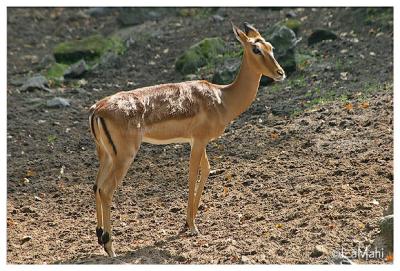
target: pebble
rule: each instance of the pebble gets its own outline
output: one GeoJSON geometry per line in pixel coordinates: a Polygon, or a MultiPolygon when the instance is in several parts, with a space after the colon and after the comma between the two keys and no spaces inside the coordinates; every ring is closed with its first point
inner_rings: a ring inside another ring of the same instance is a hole
{"type": "Polygon", "coordinates": [[[21,244],[21,245],[31,240],[32,240],[32,236],[25,236],[20,240],[21,244]]]}
{"type": "Polygon", "coordinates": [[[314,248],[313,252],[310,255],[310,257],[316,258],[321,256],[325,254],[326,256],[328,253],[328,252],[326,248],[322,245],[316,245],[314,248]]]}
{"type": "Polygon", "coordinates": [[[24,206],[20,209],[22,213],[36,213],[36,209],[32,207],[28,206],[24,206]]]}

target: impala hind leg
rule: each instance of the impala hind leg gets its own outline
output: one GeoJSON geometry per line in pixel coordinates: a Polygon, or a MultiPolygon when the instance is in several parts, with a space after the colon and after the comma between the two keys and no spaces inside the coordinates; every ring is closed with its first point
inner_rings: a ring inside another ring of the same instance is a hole
{"type": "Polygon", "coordinates": [[[96,179],[96,181],[93,187],[93,191],[95,196],[96,208],[96,216],[97,220],[96,231],[96,235],[98,239],[98,243],[102,245],[101,238],[101,237],[103,233],[103,225],[102,206],[99,192],[98,185],[99,181],[101,184],[103,178],[107,176],[110,169],[111,164],[111,160],[109,158],[106,154],[104,149],[103,149],[98,145],[97,144],[96,148],[100,164],[96,179]]]}
{"type": "Polygon", "coordinates": [[[126,174],[139,148],[139,144],[137,141],[129,142],[127,138],[122,138],[120,142],[124,142],[124,148],[118,148],[118,153],[112,156],[112,164],[108,175],[106,179],[101,183],[99,183],[99,193],[102,206],[103,230],[104,230],[101,237],[101,242],[103,245],[105,250],[110,257],[115,257],[115,254],[112,242],[111,212],[112,199],[115,191],[118,186],[122,181],[126,174]]]}

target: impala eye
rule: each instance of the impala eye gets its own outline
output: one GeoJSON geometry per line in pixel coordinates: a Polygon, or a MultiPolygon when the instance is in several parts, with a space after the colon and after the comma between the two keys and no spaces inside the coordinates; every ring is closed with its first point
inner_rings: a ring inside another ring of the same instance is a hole
{"type": "Polygon", "coordinates": [[[261,52],[255,45],[252,50],[253,50],[253,53],[261,55],[261,52]]]}

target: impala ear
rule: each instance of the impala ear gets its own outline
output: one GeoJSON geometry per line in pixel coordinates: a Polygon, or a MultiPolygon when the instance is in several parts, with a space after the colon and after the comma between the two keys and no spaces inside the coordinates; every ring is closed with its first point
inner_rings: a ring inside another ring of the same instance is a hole
{"type": "Polygon", "coordinates": [[[253,26],[246,22],[245,21],[244,26],[245,34],[249,37],[253,38],[261,36],[260,35],[260,34],[257,29],[253,26]]]}
{"type": "Polygon", "coordinates": [[[248,41],[248,38],[246,34],[241,30],[237,27],[231,22],[233,30],[233,32],[234,32],[237,39],[237,40],[243,44],[248,41]]]}

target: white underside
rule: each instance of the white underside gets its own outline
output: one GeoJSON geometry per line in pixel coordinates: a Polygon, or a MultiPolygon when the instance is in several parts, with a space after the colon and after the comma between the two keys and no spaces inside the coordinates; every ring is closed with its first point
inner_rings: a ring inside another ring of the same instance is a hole
{"type": "Polygon", "coordinates": [[[191,141],[191,139],[189,138],[173,138],[164,140],[160,140],[146,137],[143,137],[142,141],[147,143],[159,145],[167,144],[186,143],[190,143],[191,141]]]}

